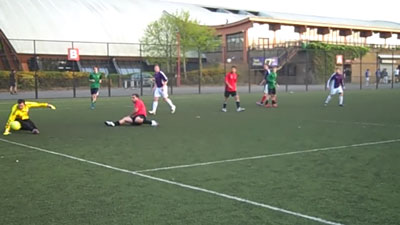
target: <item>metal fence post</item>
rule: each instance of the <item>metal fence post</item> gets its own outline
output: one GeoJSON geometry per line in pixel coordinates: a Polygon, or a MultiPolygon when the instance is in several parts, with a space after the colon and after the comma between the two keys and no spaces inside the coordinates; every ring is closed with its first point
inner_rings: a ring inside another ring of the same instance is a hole
{"type": "Polygon", "coordinates": [[[36,51],[36,40],[33,40],[34,54],[34,65],[35,70],[34,77],[35,93],[35,99],[38,99],[38,75],[37,73],[38,69],[38,65],[36,51]]]}
{"type": "Polygon", "coordinates": [[[143,75],[142,73],[143,69],[143,65],[142,61],[143,63],[142,54],[142,44],[139,44],[139,56],[141,65],[140,70],[140,95],[143,96],[143,75]]]}
{"type": "Polygon", "coordinates": [[[251,67],[250,52],[250,46],[247,50],[247,55],[248,71],[248,92],[251,93],[251,67]]]}
{"type": "Polygon", "coordinates": [[[325,92],[327,89],[327,84],[326,86],[327,80],[327,52],[328,51],[324,50],[324,84],[323,84],[325,92]]]}
{"type": "Polygon", "coordinates": [[[310,51],[306,50],[306,64],[305,68],[306,66],[305,70],[306,74],[305,72],[305,88],[307,92],[308,90],[308,77],[309,67],[308,69],[309,65],[308,66],[309,62],[309,52],[310,51]]]}
{"type": "MultiPolygon", "coordinates": [[[[285,50],[285,56],[286,54],[285,64],[288,64],[289,62],[289,52],[286,48],[285,50]]],[[[287,77],[285,84],[285,92],[288,92],[288,84],[289,80],[287,77]]],[[[285,75],[289,75],[288,70],[287,68],[286,72],[287,70],[287,74],[285,75]]]]}
{"type": "Polygon", "coordinates": [[[395,80],[394,75],[394,49],[392,49],[392,73],[391,86],[392,90],[394,88],[394,84],[395,80]]]}
{"type": "MultiPolygon", "coordinates": [[[[379,87],[380,78],[380,74],[379,73],[379,78],[376,74],[377,70],[375,73],[376,81],[376,89],[380,88],[379,87]]],[[[378,70],[379,66],[379,54],[377,51],[376,56],[376,67],[378,70]]]]}
{"type": "Polygon", "coordinates": [[[173,86],[175,83],[178,87],[177,83],[178,84],[174,76],[172,79],[173,82],[171,82],[170,89],[170,94],[173,95],[173,86]]]}
{"type": "Polygon", "coordinates": [[[363,58],[361,50],[360,53],[360,90],[362,90],[362,76],[363,78],[362,74],[363,76],[362,65],[362,60],[363,58]]]}
{"type": "Polygon", "coordinates": [[[201,94],[201,86],[202,70],[202,61],[200,48],[198,48],[199,65],[199,73],[198,77],[199,75],[198,88],[198,94],[201,94]]]}
{"type": "MultiPolygon", "coordinates": [[[[111,97],[111,77],[109,72],[108,73],[108,77],[107,75],[108,83],[108,97],[111,97]]],[[[109,48],[109,44],[107,41],[107,51],[108,63],[108,67],[107,71],[109,71],[110,68],[110,61],[112,60],[110,56],[109,48]]]]}
{"type": "MultiPolygon", "coordinates": [[[[73,94],[73,98],[76,98],[76,85],[75,70],[75,61],[72,61],[72,78],[73,94]]],[[[74,48],[74,43],[72,40],[71,45],[71,47],[74,48]]]]}

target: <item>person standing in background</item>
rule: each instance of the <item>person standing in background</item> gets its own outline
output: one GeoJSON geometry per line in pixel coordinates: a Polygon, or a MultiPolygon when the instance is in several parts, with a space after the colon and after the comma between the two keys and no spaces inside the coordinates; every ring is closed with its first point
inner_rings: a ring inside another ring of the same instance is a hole
{"type": "Polygon", "coordinates": [[[16,94],[17,94],[17,79],[16,70],[14,69],[12,69],[9,75],[9,87],[10,85],[9,90],[11,95],[16,94]]]}
{"type": "Polygon", "coordinates": [[[383,80],[384,84],[388,84],[388,73],[386,68],[384,68],[381,74],[381,78],[383,78],[383,80]]]}
{"type": "Polygon", "coordinates": [[[370,75],[370,71],[368,68],[365,73],[365,76],[366,86],[369,86],[370,75]]]}
{"type": "Polygon", "coordinates": [[[381,72],[380,68],[377,68],[376,73],[375,71],[376,79],[376,86],[378,86],[380,82],[381,78],[381,72]]]}
{"type": "Polygon", "coordinates": [[[399,82],[400,70],[400,66],[399,64],[395,71],[395,75],[394,73],[395,77],[395,83],[398,83],[399,82]]]}

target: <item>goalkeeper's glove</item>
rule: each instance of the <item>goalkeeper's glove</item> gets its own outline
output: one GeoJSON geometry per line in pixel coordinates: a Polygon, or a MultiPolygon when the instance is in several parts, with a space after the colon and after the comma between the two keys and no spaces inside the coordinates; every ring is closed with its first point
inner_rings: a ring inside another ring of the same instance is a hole
{"type": "Polygon", "coordinates": [[[51,104],[48,104],[48,108],[52,108],[50,109],[55,110],[57,108],[53,105],[51,104]]]}

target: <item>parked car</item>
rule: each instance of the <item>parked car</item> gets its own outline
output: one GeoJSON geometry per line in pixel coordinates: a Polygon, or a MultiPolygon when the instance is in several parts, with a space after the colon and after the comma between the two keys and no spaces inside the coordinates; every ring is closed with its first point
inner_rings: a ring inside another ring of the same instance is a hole
{"type": "MultiPolygon", "coordinates": [[[[154,82],[153,79],[153,75],[147,72],[142,72],[143,80],[143,86],[146,87],[152,87],[154,82]]],[[[134,84],[134,87],[138,87],[140,86],[141,78],[141,74],[139,73],[134,73],[129,75],[131,75],[131,80],[134,84]]]]}

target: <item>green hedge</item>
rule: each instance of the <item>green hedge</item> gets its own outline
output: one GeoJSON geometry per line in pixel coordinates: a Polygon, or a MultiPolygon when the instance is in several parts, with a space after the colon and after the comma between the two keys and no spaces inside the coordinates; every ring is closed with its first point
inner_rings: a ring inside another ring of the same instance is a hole
{"type": "MultiPolygon", "coordinates": [[[[202,72],[201,83],[207,85],[220,85],[224,83],[225,72],[223,68],[219,67],[213,67],[211,68],[206,68],[202,69],[202,72]]],[[[187,72],[187,76],[188,77],[184,78],[182,73],[182,84],[187,85],[195,85],[199,83],[199,72],[198,70],[195,70],[187,72]]]]}
{"type": "MultiPolygon", "coordinates": [[[[75,82],[76,87],[88,87],[89,83],[88,79],[89,73],[85,72],[74,72],[76,73],[69,72],[47,71],[37,71],[38,79],[38,84],[40,89],[72,88],[75,82]]],[[[221,85],[224,81],[224,69],[219,67],[214,67],[212,68],[204,68],[202,71],[202,76],[201,80],[202,84],[211,85],[221,85]]],[[[22,90],[33,90],[35,86],[35,72],[29,72],[17,71],[17,78],[18,88],[22,90]]],[[[187,85],[196,85],[199,81],[198,69],[193,71],[189,71],[186,78],[182,75],[182,84],[187,85]]],[[[9,89],[9,75],[10,71],[0,71],[0,89],[9,89]]],[[[117,74],[110,74],[109,77],[110,78],[112,87],[117,87],[121,79],[128,78],[117,74]]],[[[108,79],[104,79],[103,82],[103,86],[107,85],[108,79]]]]}
{"type": "MultiPolygon", "coordinates": [[[[73,82],[75,81],[76,87],[88,87],[89,83],[88,79],[89,73],[85,72],[68,72],[48,71],[44,72],[40,71],[41,72],[37,72],[39,88],[42,89],[73,88],[73,82]]],[[[28,72],[19,71],[17,74],[17,83],[19,89],[26,90],[33,90],[35,86],[35,72],[28,72]]],[[[0,71],[0,89],[9,89],[9,71],[0,71]]],[[[113,86],[117,86],[121,75],[115,74],[110,74],[111,84],[113,86]]],[[[103,80],[103,85],[107,84],[107,79],[103,80]]]]}

